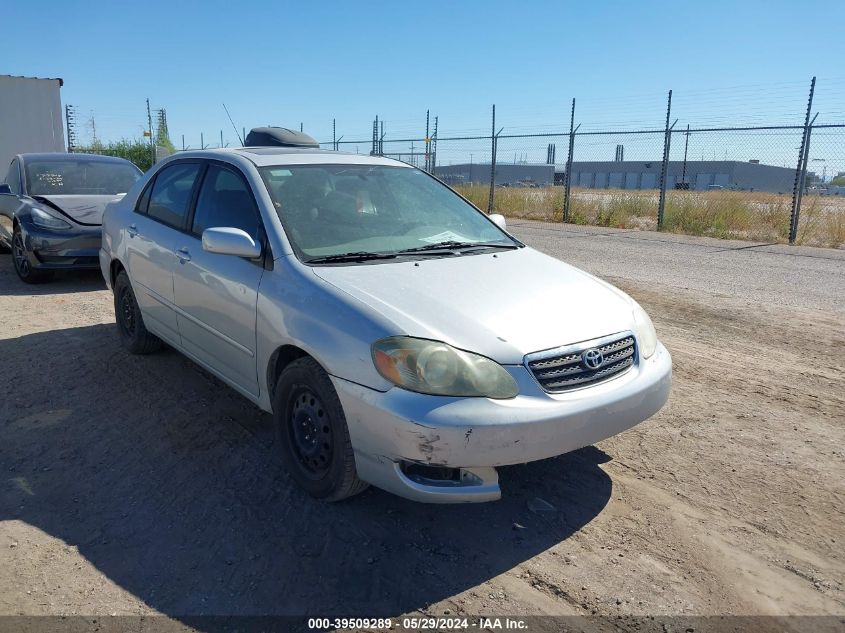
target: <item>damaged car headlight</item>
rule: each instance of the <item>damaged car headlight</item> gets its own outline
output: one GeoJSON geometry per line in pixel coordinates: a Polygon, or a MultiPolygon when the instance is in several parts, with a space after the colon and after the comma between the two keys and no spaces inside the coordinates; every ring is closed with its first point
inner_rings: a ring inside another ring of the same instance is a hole
{"type": "Polygon", "coordinates": [[[67,229],[71,228],[71,225],[63,220],[59,219],[43,210],[33,206],[30,211],[32,223],[38,227],[50,229],[67,229]]]}
{"type": "Polygon", "coordinates": [[[635,332],[639,346],[639,351],[642,358],[648,358],[653,355],[656,350],[657,342],[656,332],[653,324],[650,318],[643,308],[635,303],[633,311],[635,326],[635,332]]]}
{"type": "Polygon", "coordinates": [[[500,399],[513,398],[518,394],[517,383],[501,365],[485,357],[460,350],[441,342],[402,336],[393,336],[378,341],[372,345],[373,360],[378,371],[385,379],[404,389],[426,394],[452,396],[485,397],[500,399]]]}

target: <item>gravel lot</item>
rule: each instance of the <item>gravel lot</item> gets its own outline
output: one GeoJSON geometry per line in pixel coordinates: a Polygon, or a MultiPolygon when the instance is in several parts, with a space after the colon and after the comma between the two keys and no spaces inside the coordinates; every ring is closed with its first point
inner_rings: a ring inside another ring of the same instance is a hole
{"type": "Polygon", "coordinates": [[[18,281],[6,256],[0,262],[0,614],[290,614],[368,616],[424,612],[434,614],[594,614],[612,619],[621,614],[845,614],[845,251],[767,246],[650,233],[574,228],[515,221],[512,231],[531,245],[599,275],[628,291],[648,309],[676,364],[671,402],[652,420],[590,448],[547,461],[500,470],[504,499],[497,503],[458,507],[417,505],[373,489],[349,502],[326,506],[302,495],[276,464],[267,415],[172,350],[145,357],[130,357],[117,346],[110,295],[96,273],[64,278],[46,286],[26,287],[18,281]]]}

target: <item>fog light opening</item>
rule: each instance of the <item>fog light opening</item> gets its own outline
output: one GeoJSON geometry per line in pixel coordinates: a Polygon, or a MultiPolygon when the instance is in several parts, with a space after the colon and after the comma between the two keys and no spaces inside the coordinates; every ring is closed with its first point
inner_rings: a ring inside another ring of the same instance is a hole
{"type": "Polygon", "coordinates": [[[433,466],[404,461],[401,464],[401,471],[408,479],[418,484],[428,486],[451,487],[469,486],[480,485],[482,482],[480,478],[469,470],[439,466],[433,466]]]}

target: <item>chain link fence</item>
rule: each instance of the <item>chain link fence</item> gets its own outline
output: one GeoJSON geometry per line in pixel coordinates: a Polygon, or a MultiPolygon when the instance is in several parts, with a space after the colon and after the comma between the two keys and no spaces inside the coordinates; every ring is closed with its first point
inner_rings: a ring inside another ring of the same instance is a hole
{"type": "MultiPolygon", "coordinates": [[[[332,120],[332,140],[320,143],[324,149],[389,157],[428,171],[484,210],[516,218],[633,229],[659,230],[717,237],[835,247],[845,246],[845,135],[844,110],[835,110],[845,87],[831,89],[821,123],[813,115],[814,79],[806,103],[799,93],[778,93],[788,104],[792,124],[766,125],[760,113],[746,115],[753,125],[705,126],[673,120],[672,92],[658,118],[666,124],[649,127],[605,126],[582,129],[573,99],[565,130],[513,134],[493,108],[491,116],[466,135],[444,134],[442,122],[427,112],[416,135],[407,124],[392,138],[378,117],[357,136],[340,136],[332,120]]],[[[213,134],[168,135],[165,109],[152,110],[147,107],[145,120],[134,126],[144,133],[140,140],[98,145],[93,113],[85,131],[68,127],[69,136],[94,138],[76,151],[108,153],[129,158],[144,168],[176,150],[238,146],[246,128],[232,134],[219,130],[213,134]]],[[[691,97],[682,95],[674,109],[684,112],[695,105],[691,97]]],[[[706,109],[694,115],[701,121],[715,121],[706,109]]],[[[787,106],[777,106],[772,116],[780,116],[787,106]]]]}
{"type": "Polygon", "coordinates": [[[582,130],[576,124],[573,101],[571,130],[545,133],[508,134],[497,128],[494,108],[488,134],[388,139],[384,132],[384,122],[374,124],[371,140],[334,140],[323,147],[391,157],[428,171],[486,211],[517,218],[623,228],[654,230],[776,243],[783,242],[832,247],[845,247],[845,123],[816,124],[811,116],[814,79],[803,125],[766,125],[710,127],[686,125],[680,127],[671,118],[671,91],[667,106],[665,127],[648,129],[582,130]]]}

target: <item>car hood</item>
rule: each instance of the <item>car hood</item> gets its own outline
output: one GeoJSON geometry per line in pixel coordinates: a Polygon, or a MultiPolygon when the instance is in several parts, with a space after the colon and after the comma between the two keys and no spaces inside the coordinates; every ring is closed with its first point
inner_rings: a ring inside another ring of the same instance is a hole
{"type": "Polygon", "coordinates": [[[625,294],[606,283],[574,267],[526,247],[518,250],[421,260],[347,266],[313,267],[317,276],[359,300],[394,324],[396,333],[443,341],[462,349],[482,354],[505,364],[521,364],[525,354],[612,334],[633,328],[632,301],[625,294]]]}
{"type": "Polygon", "coordinates": [[[32,196],[35,200],[47,205],[80,224],[98,226],[102,224],[103,213],[107,205],[120,200],[124,194],[110,195],[48,195],[32,196]]]}

